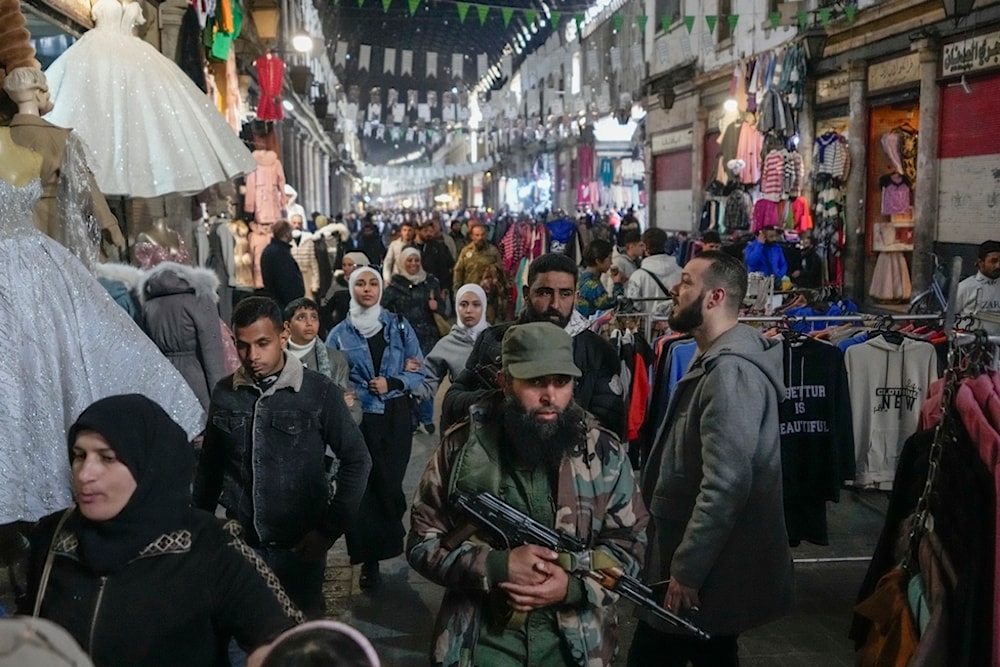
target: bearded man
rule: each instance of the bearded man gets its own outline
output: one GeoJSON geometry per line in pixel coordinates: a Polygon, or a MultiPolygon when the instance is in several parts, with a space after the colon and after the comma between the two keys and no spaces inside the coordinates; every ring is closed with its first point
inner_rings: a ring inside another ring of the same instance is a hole
{"type": "Polygon", "coordinates": [[[650,544],[644,580],[651,586],[667,582],[663,606],[680,615],[699,608],[697,623],[713,636],[707,641],[684,635],[642,610],[629,656],[628,667],[708,667],[732,667],[738,664],[738,634],[786,614],[792,607],[792,564],[784,520],[778,403],[784,396],[781,344],[738,322],[739,309],[747,290],[747,273],[740,260],[717,250],[696,255],[684,266],[680,282],[671,289],[674,306],[668,322],[672,330],[693,335],[697,348],[696,357],[674,390],[642,474],[641,490],[651,515],[650,544]]]}
{"type": "Polygon", "coordinates": [[[603,551],[621,563],[626,574],[638,570],[645,543],[646,511],[638,493],[627,455],[618,438],[573,401],[574,379],[582,374],[573,361],[573,340],[564,330],[546,321],[510,326],[502,341],[503,366],[497,381],[502,390],[449,431],[430,460],[415,495],[407,548],[409,564],[425,577],[447,588],[435,625],[431,659],[432,665],[530,665],[590,667],[609,664],[617,649],[615,596],[594,583],[569,576],[556,562],[558,554],[540,546],[526,545],[507,550],[491,548],[475,535],[451,548],[445,546],[460,517],[450,499],[455,490],[470,494],[489,492],[545,525],[579,537],[592,549],[603,551]],[[508,624],[511,611],[524,613],[523,624],[508,624]]]}

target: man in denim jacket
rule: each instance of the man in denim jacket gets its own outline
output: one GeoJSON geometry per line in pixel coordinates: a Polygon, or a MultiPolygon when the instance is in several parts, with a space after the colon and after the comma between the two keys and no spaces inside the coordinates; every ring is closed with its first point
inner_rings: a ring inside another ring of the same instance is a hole
{"type": "Polygon", "coordinates": [[[364,492],[372,462],[360,432],[345,403],[342,390],[325,376],[304,368],[298,359],[282,350],[288,336],[279,306],[269,298],[255,297],[242,300],[233,313],[233,327],[242,367],[218,383],[212,395],[208,423],[194,486],[194,505],[213,512],[219,502],[225,507],[227,516],[241,522],[247,542],[264,558],[296,604],[309,616],[323,615],[322,587],[326,552],[351,525],[364,492]]]}

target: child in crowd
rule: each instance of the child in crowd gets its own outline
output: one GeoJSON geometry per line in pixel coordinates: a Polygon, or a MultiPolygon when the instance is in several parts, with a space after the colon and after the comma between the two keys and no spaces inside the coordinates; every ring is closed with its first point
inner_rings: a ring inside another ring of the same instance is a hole
{"type": "Polygon", "coordinates": [[[349,367],[346,357],[340,351],[326,346],[321,342],[317,343],[320,324],[318,303],[305,297],[293,300],[284,308],[283,315],[285,325],[291,333],[286,348],[289,353],[295,356],[308,369],[325,375],[344,391],[344,399],[356,424],[360,424],[362,416],[361,408],[349,381],[349,367]]]}

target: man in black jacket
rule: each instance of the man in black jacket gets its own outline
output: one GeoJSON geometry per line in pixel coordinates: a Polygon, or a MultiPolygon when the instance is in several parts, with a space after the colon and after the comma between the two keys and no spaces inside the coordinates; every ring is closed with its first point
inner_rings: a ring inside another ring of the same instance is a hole
{"type": "Polygon", "coordinates": [[[261,272],[265,292],[275,300],[281,308],[294,300],[305,296],[304,282],[300,268],[291,253],[292,229],[288,222],[283,220],[275,223],[272,229],[273,238],[261,254],[261,272]]]}
{"type": "Polygon", "coordinates": [[[221,502],[228,517],[240,522],[247,541],[270,566],[294,602],[308,616],[322,616],[324,604],[322,588],[327,550],[353,524],[372,465],[367,446],[345,403],[342,390],[327,377],[304,368],[297,358],[283,350],[289,335],[277,304],[268,298],[252,297],[240,301],[233,313],[233,328],[242,368],[216,385],[210,404],[209,417],[194,486],[194,506],[213,512],[221,502]]]}
{"type": "Polygon", "coordinates": [[[611,344],[589,329],[587,320],[575,310],[578,270],[576,263],[568,256],[558,253],[548,253],[537,258],[529,265],[527,283],[522,289],[526,307],[516,322],[503,323],[486,329],[477,339],[464,370],[446,392],[443,403],[441,421],[442,430],[466,417],[470,407],[498,388],[486,379],[495,376],[501,365],[501,344],[505,331],[514,324],[536,321],[551,321],[572,336],[574,362],[583,375],[577,379],[574,394],[577,403],[596,417],[603,427],[621,435],[624,427],[624,406],[621,383],[618,373],[620,366],[616,353],[611,344]]]}

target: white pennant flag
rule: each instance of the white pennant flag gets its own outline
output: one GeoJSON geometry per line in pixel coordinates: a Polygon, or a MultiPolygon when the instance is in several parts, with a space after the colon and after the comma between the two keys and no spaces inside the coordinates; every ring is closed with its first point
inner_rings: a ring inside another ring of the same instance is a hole
{"type": "Polygon", "coordinates": [[[587,50],[587,78],[591,80],[595,80],[599,77],[600,73],[598,65],[599,64],[597,47],[593,47],[587,50]]]}
{"type": "Polygon", "coordinates": [[[488,67],[488,56],[486,53],[482,53],[477,56],[477,63],[478,79],[482,79],[486,76],[488,67]]]}
{"type": "Polygon", "coordinates": [[[384,58],[383,73],[395,74],[396,48],[386,48],[384,51],[384,58]]]}
{"type": "Polygon", "coordinates": [[[360,46],[359,59],[359,64],[358,66],[359,70],[366,70],[370,71],[371,49],[372,49],[371,45],[366,45],[364,44],[360,46]]]}
{"type": "Polygon", "coordinates": [[[426,77],[437,77],[437,66],[438,54],[435,52],[427,52],[426,57],[426,77]]]}
{"type": "Polygon", "coordinates": [[[453,53],[451,59],[451,75],[453,79],[464,80],[464,55],[461,53],[453,53]]]}
{"type": "Polygon", "coordinates": [[[501,59],[502,65],[501,71],[504,76],[509,77],[513,74],[512,69],[512,54],[504,54],[501,59]]]}
{"type": "Polygon", "coordinates": [[[639,43],[634,43],[631,48],[631,67],[637,69],[641,68],[645,60],[642,45],[639,43]]]}
{"type": "Polygon", "coordinates": [[[413,54],[412,50],[402,50],[400,74],[403,76],[412,75],[413,71],[413,54]]]}
{"type": "Polygon", "coordinates": [[[338,41],[335,56],[335,64],[341,66],[345,66],[348,48],[348,44],[343,41],[338,41]]]}
{"type": "Polygon", "coordinates": [[[621,53],[619,48],[613,45],[610,49],[610,62],[612,71],[616,72],[620,72],[622,64],[621,57],[621,53]]]}

